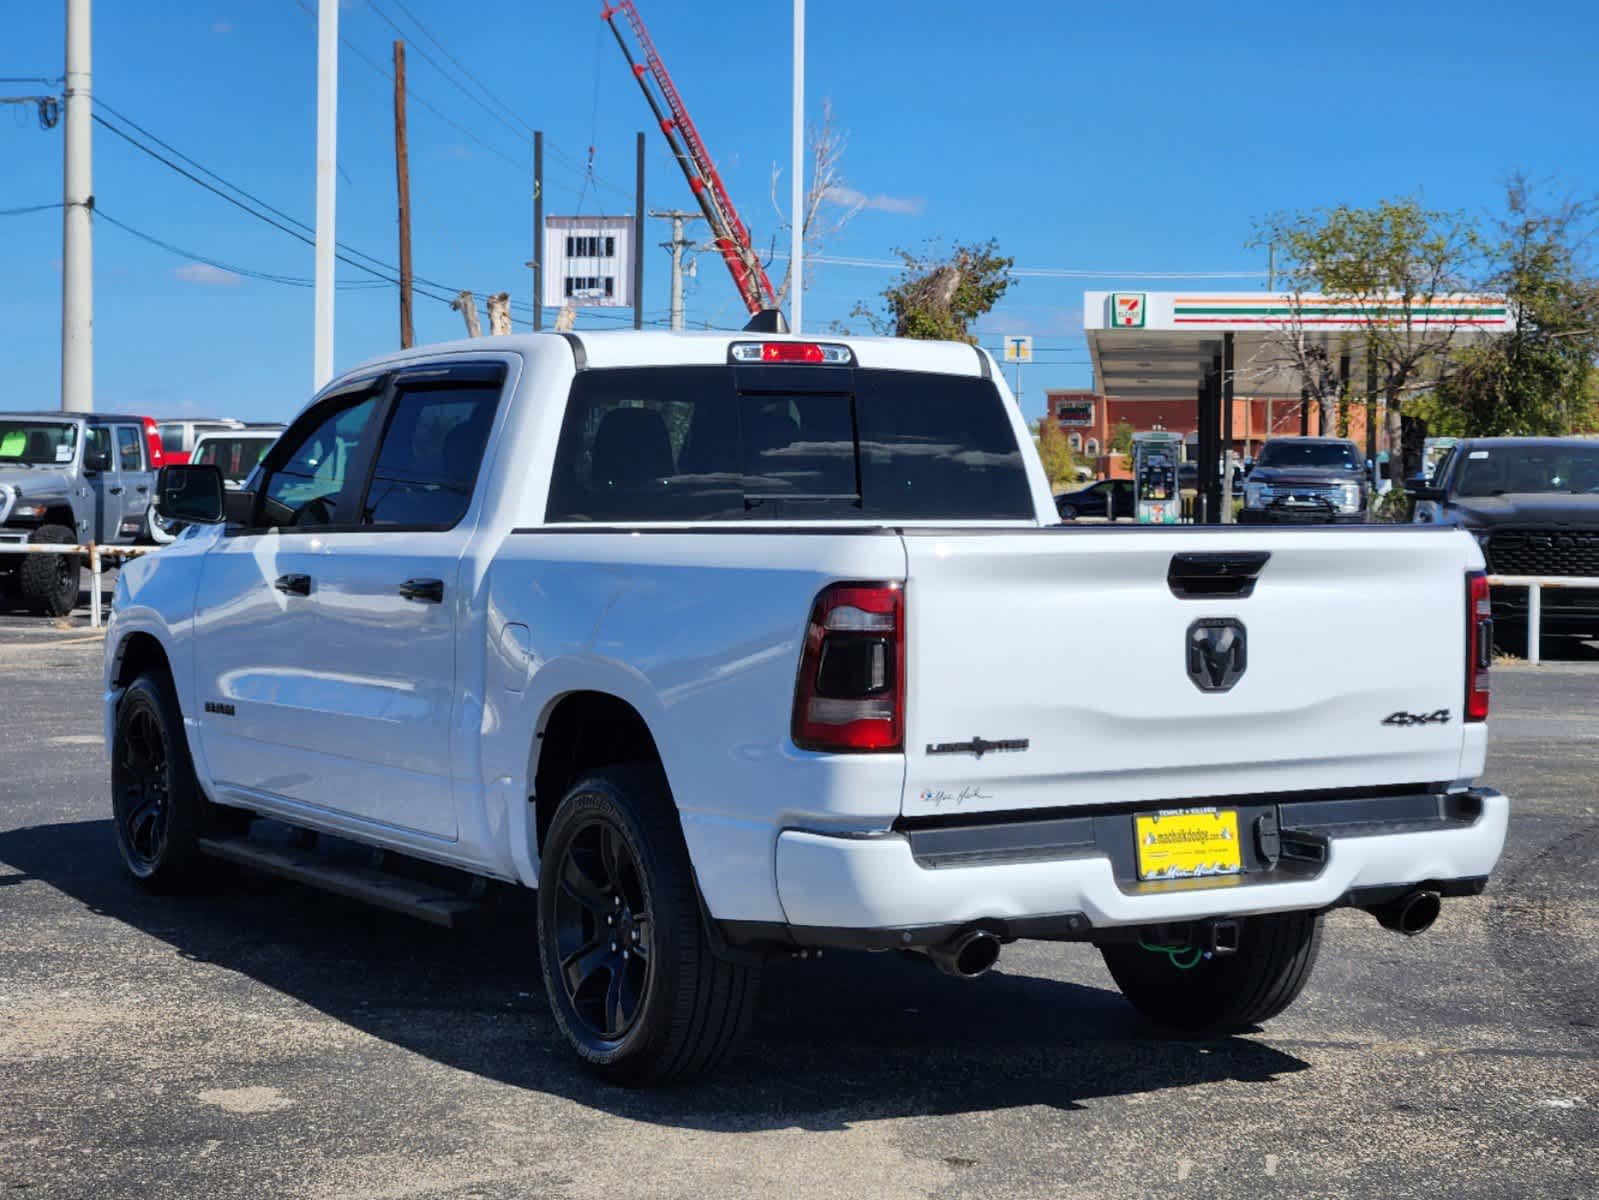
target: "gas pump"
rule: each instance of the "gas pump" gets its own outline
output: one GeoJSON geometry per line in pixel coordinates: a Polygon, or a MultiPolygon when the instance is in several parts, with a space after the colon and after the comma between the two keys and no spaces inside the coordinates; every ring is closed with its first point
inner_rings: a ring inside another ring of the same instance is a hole
{"type": "Polygon", "coordinates": [[[1181,504],[1178,469],[1182,445],[1181,434],[1165,431],[1152,431],[1133,435],[1133,464],[1136,516],[1137,522],[1147,524],[1175,524],[1181,520],[1181,504]]]}

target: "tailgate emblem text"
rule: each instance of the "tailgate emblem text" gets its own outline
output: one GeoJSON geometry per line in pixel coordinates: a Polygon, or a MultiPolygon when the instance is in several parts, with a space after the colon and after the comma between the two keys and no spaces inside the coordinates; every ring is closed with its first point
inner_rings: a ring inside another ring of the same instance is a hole
{"type": "Polygon", "coordinates": [[[1004,739],[992,741],[977,737],[968,741],[927,744],[926,751],[927,755],[971,754],[979,758],[990,752],[1019,752],[1027,750],[1030,744],[1030,739],[1004,739]]]}
{"type": "Polygon", "coordinates": [[[1186,650],[1187,670],[1192,681],[1203,692],[1223,692],[1230,690],[1244,674],[1247,666],[1247,641],[1245,627],[1235,618],[1206,618],[1195,621],[1188,629],[1186,650]]]}

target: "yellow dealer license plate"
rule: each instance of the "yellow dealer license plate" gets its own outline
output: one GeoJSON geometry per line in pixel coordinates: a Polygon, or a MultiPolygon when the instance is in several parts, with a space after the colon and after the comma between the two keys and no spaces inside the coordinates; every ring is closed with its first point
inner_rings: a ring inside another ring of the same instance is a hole
{"type": "Polygon", "coordinates": [[[1138,875],[1141,880],[1153,880],[1239,874],[1243,870],[1236,811],[1212,809],[1169,811],[1135,817],[1138,875]]]}

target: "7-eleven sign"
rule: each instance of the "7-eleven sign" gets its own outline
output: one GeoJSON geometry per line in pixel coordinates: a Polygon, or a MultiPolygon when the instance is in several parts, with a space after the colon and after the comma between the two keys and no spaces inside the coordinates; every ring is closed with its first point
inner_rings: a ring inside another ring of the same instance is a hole
{"type": "Polygon", "coordinates": [[[1112,293],[1110,297],[1111,315],[1111,326],[1119,328],[1144,328],[1146,320],[1146,293],[1112,293]]]}

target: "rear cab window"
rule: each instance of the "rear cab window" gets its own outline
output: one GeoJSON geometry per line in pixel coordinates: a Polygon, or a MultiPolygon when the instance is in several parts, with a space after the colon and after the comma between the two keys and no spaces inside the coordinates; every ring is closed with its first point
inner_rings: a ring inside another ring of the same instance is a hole
{"type": "Polygon", "coordinates": [[[975,377],[830,366],[738,365],[598,369],[580,373],[572,386],[556,456],[546,521],[566,522],[1035,520],[1036,515],[1021,452],[1002,398],[992,382],[975,377]]]}

